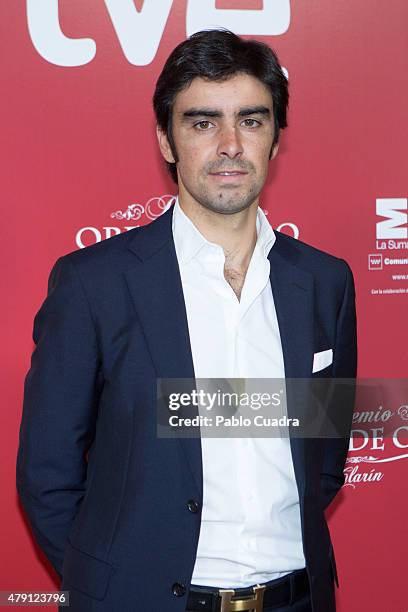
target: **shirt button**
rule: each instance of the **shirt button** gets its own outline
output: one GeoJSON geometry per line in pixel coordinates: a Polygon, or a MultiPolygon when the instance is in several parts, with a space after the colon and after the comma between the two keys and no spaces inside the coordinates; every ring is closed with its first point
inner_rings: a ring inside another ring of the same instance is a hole
{"type": "Polygon", "coordinates": [[[196,500],[190,499],[187,503],[188,510],[193,513],[197,513],[199,510],[199,504],[196,500]]]}
{"type": "Polygon", "coordinates": [[[175,596],[179,597],[183,596],[186,592],[186,588],[185,585],[177,582],[172,585],[172,592],[175,596]]]}

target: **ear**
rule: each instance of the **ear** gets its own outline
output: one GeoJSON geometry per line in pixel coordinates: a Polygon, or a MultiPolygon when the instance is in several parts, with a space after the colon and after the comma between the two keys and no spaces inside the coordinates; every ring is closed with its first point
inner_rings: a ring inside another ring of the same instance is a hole
{"type": "Polygon", "coordinates": [[[274,159],[276,156],[278,152],[279,147],[279,143],[275,143],[274,148],[273,146],[272,153],[270,159],[274,159]]]}
{"type": "Polygon", "coordinates": [[[175,163],[174,157],[171,151],[171,149],[166,133],[156,124],[156,133],[160,149],[163,156],[166,161],[170,163],[175,163]]]}

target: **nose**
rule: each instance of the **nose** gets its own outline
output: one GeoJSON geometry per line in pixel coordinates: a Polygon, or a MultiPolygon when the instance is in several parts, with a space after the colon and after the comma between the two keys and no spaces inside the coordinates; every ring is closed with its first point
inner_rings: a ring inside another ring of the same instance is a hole
{"type": "Polygon", "coordinates": [[[227,157],[231,159],[239,157],[243,152],[243,148],[242,143],[238,129],[234,126],[230,127],[225,127],[220,133],[217,152],[219,156],[223,157],[227,157]]]}

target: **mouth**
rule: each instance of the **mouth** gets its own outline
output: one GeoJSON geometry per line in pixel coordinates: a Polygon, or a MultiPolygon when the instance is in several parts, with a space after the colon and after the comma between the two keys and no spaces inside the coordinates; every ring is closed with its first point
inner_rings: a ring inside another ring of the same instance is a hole
{"type": "Polygon", "coordinates": [[[229,171],[225,170],[227,171],[222,171],[214,173],[210,173],[210,177],[211,176],[219,180],[227,181],[230,180],[235,180],[241,177],[247,176],[247,172],[237,171],[229,171]]]}
{"type": "Polygon", "coordinates": [[[230,171],[226,170],[224,171],[217,172],[213,173],[209,173],[212,175],[221,176],[243,175],[248,173],[241,171],[232,170],[230,171]]]}

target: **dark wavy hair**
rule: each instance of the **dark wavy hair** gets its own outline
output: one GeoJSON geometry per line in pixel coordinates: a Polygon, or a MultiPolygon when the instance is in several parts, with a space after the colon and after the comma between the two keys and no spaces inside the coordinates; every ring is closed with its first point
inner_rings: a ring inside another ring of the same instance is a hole
{"type": "MultiPolygon", "coordinates": [[[[206,30],[195,33],[176,47],[168,58],[157,81],[153,98],[153,105],[157,123],[161,130],[166,133],[174,158],[178,160],[172,132],[172,111],[177,94],[189,85],[195,77],[199,77],[213,81],[225,80],[238,73],[248,74],[256,78],[269,88],[272,96],[275,132],[271,153],[274,145],[278,142],[280,129],[287,128],[288,82],[283,72],[276,54],[269,46],[257,40],[245,40],[228,30],[222,29],[206,30]]],[[[178,184],[176,164],[167,162],[168,169],[174,181],[178,184]]]]}

